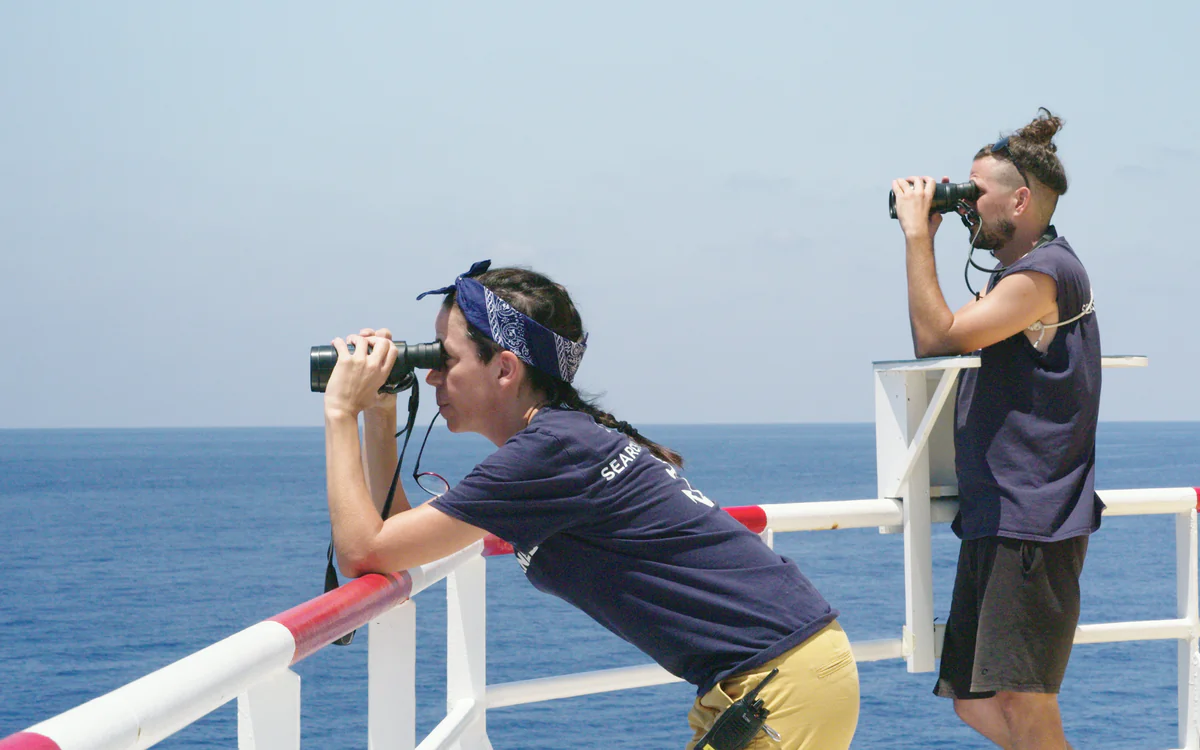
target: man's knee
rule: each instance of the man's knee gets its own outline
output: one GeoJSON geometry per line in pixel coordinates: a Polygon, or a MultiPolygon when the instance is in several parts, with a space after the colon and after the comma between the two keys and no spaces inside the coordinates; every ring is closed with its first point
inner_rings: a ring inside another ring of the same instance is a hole
{"type": "Polygon", "coordinates": [[[959,719],[970,726],[977,727],[984,723],[1003,718],[996,701],[992,699],[956,699],[953,702],[955,712],[959,719]]]}
{"type": "Polygon", "coordinates": [[[971,720],[979,713],[979,709],[977,705],[978,701],[970,700],[964,700],[955,698],[953,701],[954,710],[959,719],[968,724],[971,724],[971,720]]]}
{"type": "Polygon", "coordinates": [[[1015,728],[1039,725],[1045,722],[1051,722],[1056,725],[1062,724],[1056,694],[1005,692],[999,692],[996,697],[999,706],[1008,727],[1015,728]]]}

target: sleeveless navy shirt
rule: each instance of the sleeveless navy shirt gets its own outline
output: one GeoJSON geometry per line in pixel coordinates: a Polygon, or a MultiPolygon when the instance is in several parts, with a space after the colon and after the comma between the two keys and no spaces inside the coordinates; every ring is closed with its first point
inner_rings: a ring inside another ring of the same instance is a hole
{"type": "MultiPolygon", "coordinates": [[[[1101,384],[1101,353],[1098,323],[1094,312],[1044,334],[1055,334],[1045,354],[1038,351],[1023,332],[980,350],[981,367],[962,372],[956,404],[955,443],[960,510],[952,528],[963,540],[994,536],[1040,541],[1056,541],[1093,532],[1099,527],[1103,505],[1095,493],[1095,441],[1101,384]]],[[[1060,322],[1076,317],[1093,298],[1088,274],[1065,238],[1058,237],[1050,227],[1047,241],[992,278],[989,290],[1005,276],[1026,270],[1045,274],[1055,281],[1060,322]]]]}

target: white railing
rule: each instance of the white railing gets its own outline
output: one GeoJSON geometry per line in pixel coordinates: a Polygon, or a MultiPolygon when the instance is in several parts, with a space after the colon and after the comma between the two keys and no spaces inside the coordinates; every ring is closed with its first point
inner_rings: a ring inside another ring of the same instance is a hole
{"type": "MultiPolygon", "coordinates": [[[[238,741],[240,750],[298,750],[300,743],[300,678],[290,667],[347,632],[368,623],[368,747],[428,750],[492,750],[486,731],[486,709],[674,682],[678,679],[653,664],[487,685],[486,680],[486,556],[510,552],[504,542],[491,538],[436,562],[401,574],[365,576],[241,632],[125,686],[0,741],[0,750],[128,750],[147,748],[235,698],[238,703],[238,741]],[[410,597],[445,577],[447,581],[447,715],[417,746],[415,742],[415,607],[410,597]]],[[[977,357],[876,365],[878,474],[881,498],[732,507],[729,512],[770,543],[775,533],[870,527],[904,534],[906,619],[899,638],[852,643],[858,662],[904,658],[910,671],[931,671],[941,645],[942,626],[933,624],[931,524],[949,522],[955,515],[952,454],[947,465],[948,423],[944,410],[953,373],[978,364],[977,357]]],[[[1199,488],[1100,491],[1108,516],[1175,514],[1177,618],[1079,625],[1076,644],[1143,640],[1178,641],[1179,742],[1187,750],[1200,750],[1200,608],[1197,585],[1199,488]]],[[[1137,366],[1136,358],[1106,358],[1105,366],[1137,366]]]]}
{"type": "MultiPolygon", "coordinates": [[[[59,748],[75,750],[129,750],[149,747],[236,697],[238,704],[238,737],[241,750],[296,750],[300,740],[300,678],[289,667],[350,630],[370,623],[368,665],[368,746],[426,750],[491,748],[486,735],[486,709],[667,683],[679,680],[654,664],[486,685],[485,554],[503,554],[504,546],[492,540],[406,574],[366,576],[234,635],[121,688],[0,741],[0,750],[59,748]],[[419,745],[415,745],[415,608],[410,596],[447,577],[448,612],[447,716],[419,745]]],[[[1076,644],[1171,639],[1180,641],[1180,746],[1197,748],[1194,676],[1199,663],[1200,618],[1197,614],[1197,509],[1200,491],[1192,488],[1101,491],[1109,515],[1175,514],[1179,613],[1177,619],[1085,624],[1077,629],[1076,644]]],[[[761,518],[774,533],[900,525],[904,517],[903,502],[894,498],[765,505],[728,509],[754,529],[761,518]]],[[[852,643],[857,661],[910,658],[917,639],[897,638],[852,643]]],[[[956,502],[941,498],[932,504],[933,522],[947,522],[954,517],[956,502]]],[[[929,630],[935,653],[940,651],[941,625],[929,630]]]]}
{"type": "MultiPolygon", "coordinates": [[[[491,748],[486,735],[486,709],[673,682],[679,680],[654,664],[486,685],[485,554],[503,554],[504,545],[479,543],[445,559],[406,574],[366,576],[232,636],[138,680],[1,741],[0,749],[130,750],[149,747],[233,699],[238,700],[238,733],[240,750],[296,750],[300,740],[300,678],[289,667],[350,630],[370,623],[368,654],[368,747],[434,750],[491,748]],[[415,608],[410,596],[447,577],[447,715],[419,746],[415,745],[415,608]]],[[[1077,628],[1076,643],[1174,639],[1180,642],[1180,707],[1181,747],[1197,748],[1194,678],[1200,665],[1200,618],[1197,614],[1197,508],[1200,490],[1189,488],[1101,491],[1109,515],[1175,514],[1179,611],[1177,619],[1085,624],[1077,628]]],[[[765,505],[728,509],[757,531],[754,520],[763,518],[774,533],[900,525],[904,517],[903,502],[894,498],[765,505]]],[[[854,657],[861,662],[911,657],[916,641],[905,633],[900,638],[853,642],[854,657]]],[[[932,504],[933,522],[947,522],[954,517],[956,502],[941,498],[932,504]]],[[[940,624],[929,631],[935,654],[940,651],[940,624]]]]}

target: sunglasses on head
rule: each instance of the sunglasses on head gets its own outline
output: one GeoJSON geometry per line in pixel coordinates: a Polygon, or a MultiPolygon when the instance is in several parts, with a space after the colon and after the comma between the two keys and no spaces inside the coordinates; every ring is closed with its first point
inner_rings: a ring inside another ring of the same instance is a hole
{"type": "Polygon", "coordinates": [[[1008,160],[1017,170],[1021,176],[1027,188],[1030,187],[1027,176],[1024,170],[1014,157],[1009,148],[1010,137],[1006,136],[991,145],[988,150],[988,154],[995,154],[1002,153],[1006,155],[1008,160]]]}

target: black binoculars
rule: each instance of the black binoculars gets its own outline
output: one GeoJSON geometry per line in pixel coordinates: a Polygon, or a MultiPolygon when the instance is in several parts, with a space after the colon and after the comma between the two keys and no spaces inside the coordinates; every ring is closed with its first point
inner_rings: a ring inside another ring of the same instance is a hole
{"type": "MultiPolygon", "coordinates": [[[[931,213],[945,213],[955,210],[959,201],[975,201],[979,196],[979,188],[975,183],[971,182],[963,183],[936,183],[931,208],[931,213]]],[[[889,212],[892,219],[897,219],[895,204],[896,199],[894,191],[889,191],[889,212]]]]}
{"type": "MultiPolygon", "coordinates": [[[[444,365],[445,359],[444,349],[441,341],[408,345],[401,340],[392,343],[397,350],[397,358],[387,379],[379,392],[395,393],[410,388],[415,381],[414,368],[429,369],[439,369],[444,365]]],[[[324,392],[331,374],[336,364],[338,356],[337,350],[330,345],[312,347],[310,351],[310,383],[312,392],[324,392]]],[[[346,346],[351,354],[356,349],[352,343],[346,346]]]]}

